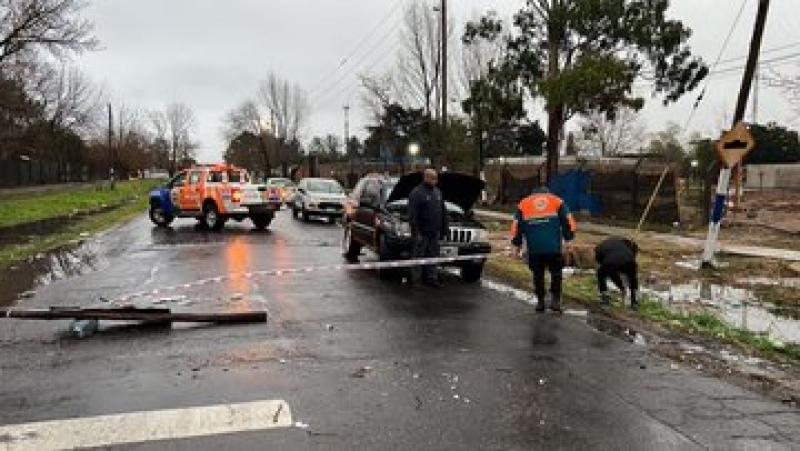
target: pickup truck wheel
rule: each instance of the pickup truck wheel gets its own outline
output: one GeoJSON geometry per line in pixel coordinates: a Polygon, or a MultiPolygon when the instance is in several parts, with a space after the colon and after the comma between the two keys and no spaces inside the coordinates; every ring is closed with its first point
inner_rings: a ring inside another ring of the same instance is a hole
{"type": "Polygon", "coordinates": [[[204,204],[203,211],[203,221],[205,226],[212,231],[219,231],[223,228],[225,223],[225,219],[221,216],[217,207],[214,202],[209,201],[204,204]]]}
{"type": "Polygon", "coordinates": [[[352,263],[356,263],[361,252],[362,245],[358,243],[353,240],[352,231],[349,225],[345,225],[343,229],[344,229],[342,244],[343,251],[343,255],[347,261],[352,263]]]}
{"type": "Polygon", "coordinates": [[[481,279],[484,266],[483,262],[479,263],[468,264],[460,268],[460,276],[463,282],[468,283],[476,283],[481,279]]]}
{"type": "Polygon", "coordinates": [[[250,217],[256,229],[260,231],[266,229],[271,223],[274,218],[270,215],[257,215],[250,217]]]}
{"type": "Polygon", "coordinates": [[[149,216],[151,220],[156,226],[161,227],[168,227],[173,220],[174,220],[174,216],[169,214],[165,212],[162,205],[158,203],[154,203],[150,205],[149,216]]]}

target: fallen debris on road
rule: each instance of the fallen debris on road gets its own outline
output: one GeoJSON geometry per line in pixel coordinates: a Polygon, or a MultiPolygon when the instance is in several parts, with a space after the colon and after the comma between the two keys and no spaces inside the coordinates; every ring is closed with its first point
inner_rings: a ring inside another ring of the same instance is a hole
{"type": "Polygon", "coordinates": [[[82,319],[95,320],[130,321],[161,322],[167,323],[176,322],[227,324],[266,322],[268,316],[266,311],[202,313],[173,312],[166,308],[90,308],[68,307],[52,307],[48,309],[0,309],[0,317],[31,320],[82,319]]]}

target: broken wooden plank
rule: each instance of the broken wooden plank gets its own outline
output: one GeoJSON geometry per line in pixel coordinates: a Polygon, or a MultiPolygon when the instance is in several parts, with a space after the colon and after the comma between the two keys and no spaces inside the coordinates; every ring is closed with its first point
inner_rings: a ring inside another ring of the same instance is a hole
{"type": "Polygon", "coordinates": [[[187,322],[225,324],[267,322],[267,311],[224,312],[214,313],[201,313],[173,312],[165,308],[90,308],[68,307],[55,307],[48,309],[0,309],[0,316],[9,318],[33,320],[83,319],[102,320],[162,322],[187,322]]]}

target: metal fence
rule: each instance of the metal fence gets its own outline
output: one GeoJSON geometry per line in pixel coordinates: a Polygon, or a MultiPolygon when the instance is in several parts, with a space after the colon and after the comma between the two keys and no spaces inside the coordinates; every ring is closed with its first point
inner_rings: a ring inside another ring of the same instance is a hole
{"type": "Polygon", "coordinates": [[[70,182],[82,182],[94,179],[92,172],[88,166],[82,165],[66,164],[62,165],[56,162],[26,158],[0,160],[0,187],[17,187],[52,184],[70,182]]]}
{"type": "MultiPolygon", "coordinates": [[[[680,221],[676,172],[668,165],[640,160],[621,159],[617,161],[587,162],[568,162],[562,165],[560,175],[549,184],[549,188],[565,200],[572,210],[585,212],[597,217],[624,220],[638,220],[644,212],[665,168],[667,172],[653,202],[648,218],[655,222],[671,224],[680,221]]],[[[544,179],[544,165],[538,162],[517,162],[513,164],[494,162],[485,168],[488,202],[497,205],[514,205],[531,193],[534,188],[541,186],[544,179]]]]}

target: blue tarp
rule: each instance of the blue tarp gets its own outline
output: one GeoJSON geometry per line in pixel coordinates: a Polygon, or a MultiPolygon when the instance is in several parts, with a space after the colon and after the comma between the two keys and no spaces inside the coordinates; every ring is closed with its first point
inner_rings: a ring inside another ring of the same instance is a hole
{"type": "Polygon", "coordinates": [[[550,191],[562,198],[566,203],[570,210],[574,212],[587,211],[593,216],[600,216],[602,212],[602,208],[601,203],[597,197],[591,194],[590,189],[590,175],[588,171],[578,170],[573,169],[564,174],[561,174],[548,184],[550,191]]]}

